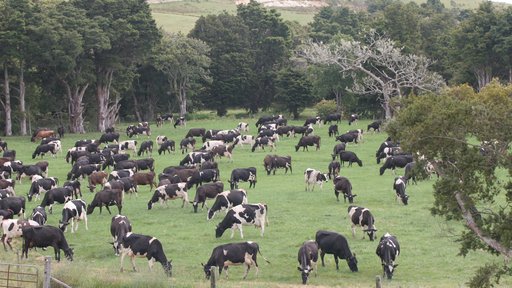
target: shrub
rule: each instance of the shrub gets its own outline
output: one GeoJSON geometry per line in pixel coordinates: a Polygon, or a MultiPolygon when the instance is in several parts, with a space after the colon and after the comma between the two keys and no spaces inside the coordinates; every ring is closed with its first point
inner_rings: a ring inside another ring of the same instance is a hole
{"type": "Polygon", "coordinates": [[[315,108],[317,112],[317,115],[323,118],[324,117],[330,114],[336,113],[337,112],[336,108],[336,104],[335,100],[327,100],[323,99],[315,105],[315,108]]]}

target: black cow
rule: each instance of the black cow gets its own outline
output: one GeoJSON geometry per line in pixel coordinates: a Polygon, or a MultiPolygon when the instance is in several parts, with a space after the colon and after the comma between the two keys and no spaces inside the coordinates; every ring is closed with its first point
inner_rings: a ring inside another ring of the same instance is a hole
{"type": "Polygon", "coordinates": [[[115,163],[114,168],[116,170],[125,170],[130,169],[134,171],[138,170],[137,169],[137,164],[136,160],[124,160],[115,163]]]}
{"type": "Polygon", "coordinates": [[[316,146],[316,150],[319,150],[320,148],[320,143],[321,137],[316,135],[313,135],[309,136],[305,136],[301,137],[297,145],[295,146],[296,152],[298,151],[301,146],[303,149],[303,151],[308,150],[308,146],[316,146]]]}
{"type": "Polygon", "coordinates": [[[130,156],[130,154],[114,154],[107,158],[106,157],[106,161],[103,164],[102,168],[103,170],[107,168],[108,167],[114,167],[116,163],[123,161],[129,160],[130,156]]]}
{"type": "Polygon", "coordinates": [[[137,153],[138,156],[141,156],[143,153],[151,155],[153,150],[153,141],[149,140],[147,141],[143,141],[141,144],[137,153]]]}
{"type": "Polygon", "coordinates": [[[349,120],[348,124],[351,125],[351,124],[356,122],[359,118],[359,115],[355,114],[351,114],[349,118],[349,120]]]}
{"type": "Polygon", "coordinates": [[[333,181],[334,185],[334,192],[338,202],[339,200],[339,194],[343,192],[344,199],[344,203],[348,197],[349,203],[353,203],[353,199],[358,195],[356,194],[352,194],[352,186],[348,178],[340,176],[336,176],[333,181]]]}
{"type": "Polygon", "coordinates": [[[106,183],[105,182],[104,188],[107,189],[115,189],[122,190],[126,193],[135,193],[135,188],[133,180],[131,177],[122,177],[124,178],[120,178],[117,180],[112,180],[106,183]]]}
{"type": "Polygon", "coordinates": [[[74,192],[72,187],[68,186],[63,186],[65,187],[55,188],[51,189],[45,193],[42,201],[40,206],[44,208],[49,205],[49,213],[52,214],[52,207],[55,202],[62,204],[63,204],[71,200],[74,192]]]}
{"type": "Polygon", "coordinates": [[[375,226],[375,220],[372,214],[369,209],[363,207],[353,206],[348,206],[348,216],[351,221],[351,226],[353,237],[355,237],[356,226],[360,226],[363,230],[363,240],[364,238],[364,233],[366,233],[371,241],[375,241],[374,240],[376,236],[375,233],[377,230],[375,226]]]}
{"type": "Polygon", "coordinates": [[[329,114],[325,117],[323,121],[325,125],[328,121],[330,123],[332,121],[336,121],[336,123],[339,123],[341,120],[341,113],[336,113],[332,114],[329,114]]]}
{"type": "Polygon", "coordinates": [[[336,137],[336,140],[341,142],[344,143],[348,143],[353,142],[357,144],[359,139],[359,134],[348,132],[349,133],[342,134],[336,137]]]}
{"type": "MultiPolygon", "coordinates": [[[[3,155],[2,153],[2,157],[10,159],[10,161],[14,161],[16,158],[16,150],[4,150],[3,155]]],[[[0,142],[1,144],[1,140],[0,142]]]]}
{"type": "Polygon", "coordinates": [[[308,126],[292,126],[292,129],[291,134],[293,134],[294,138],[296,134],[301,134],[301,136],[305,136],[303,135],[307,132],[308,126]]]}
{"type": "Polygon", "coordinates": [[[38,156],[40,155],[41,157],[45,155],[46,153],[50,152],[54,157],[57,152],[56,150],[56,146],[53,144],[40,144],[42,145],[38,145],[32,155],[32,159],[34,159],[38,156]]]}
{"type": "Polygon", "coordinates": [[[315,117],[307,118],[305,121],[304,125],[302,126],[308,126],[310,124],[319,124],[320,126],[321,121],[321,117],[317,116],[315,117]]]}
{"type": "Polygon", "coordinates": [[[42,226],[43,225],[47,222],[47,214],[44,207],[38,206],[34,208],[32,213],[30,219],[36,222],[40,225],[42,226]]]}
{"type": "Polygon", "coordinates": [[[175,149],[175,141],[171,140],[165,140],[160,146],[158,150],[158,154],[161,155],[163,152],[165,156],[166,151],[170,153],[172,150],[174,153],[175,149]]]}
{"type": "Polygon", "coordinates": [[[301,273],[302,280],[302,284],[306,285],[309,275],[312,270],[315,270],[315,277],[317,273],[318,250],[318,246],[316,242],[312,240],[309,240],[304,242],[302,246],[299,248],[298,255],[298,260],[299,264],[298,269],[301,273]]]}
{"type": "Polygon", "coordinates": [[[119,254],[119,248],[120,250],[119,244],[125,236],[127,233],[132,232],[132,227],[131,223],[127,217],[123,215],[117,215],[112,217],[111,223],[111,227],[110,229],[113,240],[112,244],[114,249],[115,255],[118,256],[119,254]]]}
{"type": "Polygon", "coordinates": [[[373,122],[369,124],[368,124],[367,128],[367,132],[371,130],[369,129],[373,129],[374,132],[380,132],[380,126],[382,125],[382,121],[380,120],[378,120],[373,122]]]}
{"type": "Polygon", "coordinates": [[[66,181],[63,185],[63,187],[68,187],[73,190],[72,191],[74,194],[74,198],[76,199],[80,198],[78,196],[82,197],[81,188],[81,184],[78,180],[74,180],[72,181],[66,181]]]}
{"type": "Polygon", "coordinates": [[[28,198],[28,201],[32,201],[33,194],[34,195],[36,195],[36,199],[40,199],[39,198],[40,193],[45,192],[49,190],[57,187],[58,182],[57,178],[49,177],[51,178],[43,178],[33,181],[32,180],[31,186],[29,190],[27,198],[28,198]]]}
{"type": "Polygon", "coordinates": [[[65,233],[67,226],[71,223],[71,234],[78,230],[78,222],[82,220],[84,221],[86,230],[88,230],[86,208],[86,202],[80,199],[75,199],[77,200],[72,200],[67,202],[64,206],[62,213],[62,218],[59,222],[59,228],[65,233]]]}
{"type": "Polygon", "coordinates": [[[206,200],[207,199],[211,199],[216,198],[218,194],[222,192],[224,189],[224,184],[221,182],[217,182],[213,183],[208,183],[200,186],[196,189],[196,193],[193,203],[192,201],[194,212],[197,213],[197,211],[199,203],[202,203],[202,208],[204,208],[206,200]]]}
{"type": "Polygon", "coordinates": [[[2,221],[4,219],[13,219],[13,211],[11,210],[6,210],[0,209],[0,221],[2,221]]]}
{"type": "Polygon", "coordinates": [[[398,147],[399,145],[399,144],[392,141],[391,141],[389,137],[388,138],[388,139],[382,143],[381,144],[376,152],[375,156],[377,157],[383,152],[386,147],[398,147]]]}
{"type": "Polygon", "coordinates": [[[328,129],[328,133],[329,137],[337,136],[339,133],[338,129],[338,125],[334,124],[335,125],[330,125],[328,129]]]}
{"type": "Polygon", "coordinates": [[[339,175],[341,169],[341,165],[340,162],[334,160],[330,162],[328,166],[328,175],[329,179],[332,179],[339,175]]]}
{"type": "Polygon", "coordinates": [[[212,207],[208,210],[207,221],[213,218],[217,211],[228,209],[237,205],[243,204],[247,204],[247,192],[242,189],[237,189],[233,190],[225,191],[218,194],[212,207]]]}
{"type": "Polygon", "coordinates": [[[292,174],[291,156],[266,155],[263,162],[264,162],[264,166],[266,171],[269,176],[272,170],[274,175],[275,175],[277,168],[284,168],[285,170],[285,175],[287,172],[289,168],[292,174]]]}
{"type": "Polygon", "coordinates": [[[187,133],[185,136],[185,138],[199,137],[203,137],[205,135],[206,131],[206,129],[204,128],[191,128],[187,133]]]}
{"type": "Polygon", "coordinates": [[[339,154],[341,165],[342,166],[344,166],[344,162],[348,162],[349,163],[348,166],[351,167],[352,165],[352,163],[356,162],[359,166],[360,167],[364,166],[362,162],[355,153],[351,151],[341,151],[339,154]]]}
{"type": "Polygon", "coordinates": [[[88,139],[84,139],[82,140],[77,140],[75,143],[74,147],[84,147],[89,144],[93,143],[97,140],[88,139]]]}
{"type": "Polygon", "coordinates": [[[346,147],[346,143],[337,143],[333,148],[332,160],[335,160],[338,155],[341,151],[345,151],[346,147]]]}
{"type": "Polygon", "coordinates": [[[100,213],[101,214],[103,205],[107,210],[111,214],[109,207],[110,206],[116,205],[118,209],[118,213],[120,214],[122,209],[123,195],[123,189],[105,189],[99,192],[94,195],[94,199],[91,202],[87,207],[87,215],[92,214],[95,208],[95,207],[99,207],[100,213]]]}
{"type": "Polygon", "coordinates": [[[5,141],[0,139],[0,151],[4,151],[8,149],[8,143],[5,141]]]}
{"type": "Polygon", "coordinates": [[[9,197],[2,199],[0,199],[0,209],[3,210],[11,210],[13,214],[13,215],[17,215],[24,218],[25,206],[25,199],[24,197],[20,197],[12,196],[14,197],[9,197]]]}
{"type": "Polygon", "coordinates": [[[248,182],[250,183],[249,188],[253,187],[254,188],[257,181],[256,177],[257,175],[257,171],[255,167],[251,167],[247,168],[237,168],[233,169],[231,175],[230,180],[228,180],[231,189],[238,189],[238,183],[241,181],[248,182]]]}
{"type": "Polygon", "coordinates": [[[120,135],[119,133],[115,132],[113,133],[105,133],[101,135],[99,141],[98,139],[98,144],[114,142],[112,143],[118,143],[120,135]]]}
{"type": "Polygon", "coordinates": [[[195,148],[196,140],[192,137],[188,137],[183,139],[180,141],[180,149],[183,155],[185,153],[183,152],[188,152],[188,148],[189,149],[193,150],[195,148]]]}
{"type": "Polygon", "coordinates": [[[212,137],[216,135],[219,131],[221,131],[222,130],[215,129],[211,129],[204,132],[206,133],[202,136],[202,142],[204,143],[206,140],[211,139],[212,139],[212,137]]]}
{"type": "Polygon", "coordinates": [[[395,269],[398,265],[394,263],[396,259],[400,253],[400,246],[395,236],[394,236],[387,233],[383,236],[382,236],[376,250],[376,254],[380,257],[383,270],[383,275],[386,275],[389,280],[391,280],[395,269]]]}
{"type": "Polygon", "coordinates": [[[33,175],[37,175],[44,176],[43,173],[43,171],[40,166],[36,165],[22,165],[17,172],[18,172],[17,176],[17,180],[19,180],[21,184],[21,179],[24,177],[32,177],[33,175]]]}
{"type": "Polygon", "coordinates": [[[243,278],[245,280],[252,265],[256,271],[255,275],[259,274],[258,273],[257,254],[259,253],[267,263],[271,263],[260,253],[259,246],[256,242],[252,242],[235,243],[231,243],[220,245],[214,248],[210,257],[206,264],[202,264],[206,279],[211,278],[211,267],[218,267],[219,275],[220,275],[224,269],[226,272],[226,279],[228,276],[228,269],[230,265],[237,265],[244,264],[245,270],[243,278]]]}
{"type": "Polygon", "coordinates": [[[174,128],[176,128],[178,126],[186,126],[186,121],[185,117],[181,116],[182,117],[177,118],[174,124],[174,128]]]}
{"type": "Polygon", "coordinates": [[[324,254],[333,254],[336,265],[336,269],[339,270],[338,262],[338,258],[342,259],[346,259],[347,263],[349,267],[352,272],[358,272],[356,254],[351,252],[347,241],[345,237],[335,232],[319,230],[316,234],[315,240],[321,252],[320,254],[322,262],[322,266],[325,266],[324,261],[324,254]]]}
{"type": "Polygon", "coordinates": [[[120,271],[123,272],[123,266],[124,258],[128,255],[131,259],[133,271],[137,271],[135,264],[135,257],[146,257],[148,260],[149,267],[151,271],[154,262],[160,262],[167,276],[172,277],[172,267],[171,260],[168,261],[163,249],[161,242],[155,237],[128,232],[122,239],[120,243],[121,261],[121,266],[120,271]]]}
{"type": "Polygon", "coordinates": [[[36,227],[27,227],[22,230],[23,238],[24,239],[22,253],[22,258],[24,254],[26,259],[28,256],[28,248],[38,247],[43,248],[50,246],[54,247],[56,261],[59,262],[60,260],[60,250],[63,250],[66,258],[70,261],[74,260],[73,259],[73,250],[69,247],[67,242],[63,233],[59,228],[51,226],[40,226],[36,227]]]}
{"type": "Polygon", "coordinates": [[[395,191],[397,200],[400,199],[404,205],[408,205],[408,200],[409,196],[405,193],[406,185],[404,177],[400,176],[394,179],[393,188],[395,191]]]}
{"type": "Polygon", "coordinates": [[[260,235],[263,236],[266,222],[268,224],[267,217],[268,209],[266,204],[256,203],[258,204],[242,204],[232,207],[228,212],[222,221],[217,225],[216,230],[216,238],[219,238],[223,235],[224,231],[230,228],[231,230],[231,238],[233,238],[235,229],[236,230],[237,228],[240,232],[240,237],[243,238],[243,232],[242,225],[253,225],[261,229],[260,235]]]}
{"type": "Polygon", "coordinates": [[[413,162],[407,163],[404,169],[404,179],[407,186],[412,178],[412,183],[415,184],[417,184],[416,174],[417,174],[415,170],[416,163],[414,160],[413,162]]]}
{"type": "Polygon", "coordinates": [[[137,171],[146,170],[154,171],[154,159],[152,158],[147,158],[143,159],[140,159],[134,160],[136,164],[136,169],[137,171]]]}
{"type": "Polygon", "coordinates": [[[395,173],[395,169],[396,167],[403,168],[409,163],[414,161],[413,156],[411,155],[396,155],[398,156],[393,156],[386,158],[386,160],[382,167],[380,169],[380,175],[383,175],[386,169],[390,169],[394,171],[392,172],[395,173]]]}
{"type": "Polygon", "coordinates": [[[218,181],[220,176],[219,174],[219,170],[217,169],[205,169],[203,170],[194,172],[190,178],[188,180],[186,185],[187,189],[189,189],[194,185],[196,185],[196,188],[204,182],[213,182],[218,181]]]}
{"type": "Polygon", "coordinates": [[[256,128],[257,127],[266,123],[266,122],[270,122],[276,119],[274,116],[263,116],[258,119],[258,120],[255,124],[256,128]]]}

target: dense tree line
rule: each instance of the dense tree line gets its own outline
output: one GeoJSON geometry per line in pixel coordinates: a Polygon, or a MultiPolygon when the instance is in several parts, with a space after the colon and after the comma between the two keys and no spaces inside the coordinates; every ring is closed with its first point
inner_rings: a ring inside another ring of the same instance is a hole
{"type": "Polygon", "coordinates": [[[336,101],[338,111],[362,114],[367,117],[389,118],[400,105],[394,100],[439,89],[444,84],[468,83],[478,92],[495,77],[510,82],[512,78],[511,42],[512,9],[485,2],[475,11],[456,8],[447,9],[439,0],[430,0],[422,4],[392,0],[369,0],[365,11],[333,6],[321,8],[308,26],[285,21],[276,10],[265,8],[256,2],[238,6],[235,14],[224,13],[200,17],[188,35],[169,35],[157,29],[148,4],[144,0],[113,1],[60,1],[0,0],[0,63],[2,68],[0,124],[5,134],[27,134],[27,130],[47,122],[67,126],[72,133],[83,133],[86,129],[102,131],[121,118],[130,121],[153,120],[158,113],[172,112],[184,115],[191,111],[206,107],[215,109],[219,116],[226,115],[228,108],[243,108],[250,114],[269,109],[288,113],[297,118],[303,109],[323,99],[332,99],[336,101]]]}

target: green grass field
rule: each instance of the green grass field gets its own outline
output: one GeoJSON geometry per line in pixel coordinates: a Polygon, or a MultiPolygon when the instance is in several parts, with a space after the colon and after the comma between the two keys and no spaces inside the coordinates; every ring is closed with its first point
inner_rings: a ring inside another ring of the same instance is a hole
{"type": "MultiPolygon", "coordinates": [[[[326,171],[335,139],[327,137],[327,126],[319,127],[315,126],[315,133],[323,138],[320,151],[295,152],[296,138],[282,138],[273,153],[292,156],[293,173],[284,174],[284,170],[278,170],[276,175],[267,176],[262,167],[262,160],[269,151],[250,152],[250,147],[237,147],[234,151],[234,162],[224,158],[218,160],[222,180],[226,186],[232,168],[255,166],[258,170],[258,181],[255,189],[248,189],[248,183],[241,183],[239,187],[247,189],[250,203],[264,202],[268,204],[270,225],[266,229],[264,237],[260,237],[258,229],[246,226],[244,230],[244,240],[258,241],[262,254],[272,262],[268,264],[259,258],[260,274],[256,278],[252,270],[246,281],[242,281],[243,267],[231,267],[229,280],[221,277],[218,287],[294,287],[300,285],[300,276],[297,270],[297,252],[302,242],[313,238],[318,229],[333,230],[347,236],[351,250],[356,253],[359,263],[359,273],[351,273],[344,260],[340,261],[340,270],[336,272],[333,257],[326,255],[326,267],[319,266],[318,277],[311,277],[310,285],[320,287],[372,287],[376,276],[382,273],[380,261],[375,254],[377,243],[361,239],[363,233],[358,228],[356,238],[352,237],[347,212],[348,203],[336,202],[331,182],[326,183],[322,189],[316,188],[311,193],[304,190],[303,171],[309,167],[326,171]]],[[[150,272],[145,258],[135,260],[140,271],[119,273],[120,258],[113,255],[109,228],[112,215],[105,211],[100,215],[97,208],[88,218],[89,231],[81,222],[76,233],[66,232],[66,238],[75,251],[74,262],[65,260],[52,264],[56,277],[75,287],[209,287],[200,264],[207,261],[213,248],[220,244],[242,241],[237,230],[234,239],[229,239],[230,232],[226,231],[222,238],[215,239],[215,225],[221,221],[224,213],[217,214],[213,221],[206,221],[206,208],[195,215],[190,204],[181,209],[181,200],[169,202],[169,208],[157,204],[148,212],[147,204],[153,192],[141,185],[138,197],[126,195],[122,213],[131,219],[134,232],[154,236],[160,239],[168,258],[173,260],[173,278],[167,279],[159,263],[150,272]]],[[[355,204],[369,208],[374,214],[379,237],[387,232],[395,234],[403,249],[398,260],[399,266],[392,281],[384,280],[384,287],[463,287],[478,266],[490,261],[502,261],[483,252],[472,253],[466,258],[458,257],[458,244],[454,242],[464,223],[448,222],[431,216],[429,210],[433,203],[432,188],[433,180],[420,182],[407,188],[410,203],[407,207],[396,202],[392,185],[394,176],[390,170],[380,177],[374,155],[377,148],[386,137],[385,133],[370,133],[364,136],[364,142],[357,145],[349,144],[347,150],[356,152],[363,161],[363,166],[343,167],[341,174],[351,180],[356,197],[355,204]]],[[[168,125],[158,128],[153,124],[152,141],[158,135],[165,135],[179,143],[189,128],[197,127],[231,129],[241,120],[250,123],[250,134],[255,134],[254,119],[227,118],[189,121],[186,127],[176,129],[168,125]]],[[[29,137],[6,137],[9,148],[17,150],[18,158],[26,164],[36,162],[30,157],[37,144],[29,142],[29,137]]],[[[47,156],[43,158],[50,162],[49,175],[58,177],[62,184],[71,165],[65,162],[64,154],[54,158],[47,156]]],[[[158,174],[165,167],[178,164],[183,156],[179,151],[171,155],[160,156],[154,152],[158,174]]],[[[53,249],[44,250],[29,251],[29,258],[19,263],[37,265],[43,271],[43,256],[53,256],[53,249]]],[[[71,147],[76,140],[87,138],[99,139],[100,133],[89,133],[84,135],[66,135],[63,140],[65,150],[71,147]]],[[[18,263],[17,253],[9,251],[0,253],[0,262],[18,263]]],[[[49,215],[48,224],[57,226],[63,205],[54,205],[54,215],[49,215]]],[[[340,132],[353,128],[365,128],[369,121],[363,120],[349,127],[344,120],[340,125],[340,132]]],[[[18,195],[26,195],[30,181],[26,179],[15,187],[18,195]]],[[[83,188],[83,198],[88,204],[94,195],[83,188]]],[[[39,202],[27,202],[27,217],[39,202]]],[[[500,284],[511,287],[512,281],[506,279],[500,284]]],[[[125,259],[125,269],[130,271],[130,259],[125,259]]],[[[21,240],[15,240],[14,246],[21,250],[21,240]]],[[[189,198],[193,199],[196,189],[190,189],[189,198]]],[[[302,126],[303,120],[288,123],[302,126]]],[[[82,180],[82,188],[87,186],[86,180],[82,180]]],[[[115,215],[118,209],[114,206],[112,211],[115,215]]],[[[403,173],[403,169],[398,169],[397,174],[403,173]]],[[[128,139],[123,132],[122,140],[128,139]]],[[[214,204],[210,199],[208,205],[214,204]]]]}

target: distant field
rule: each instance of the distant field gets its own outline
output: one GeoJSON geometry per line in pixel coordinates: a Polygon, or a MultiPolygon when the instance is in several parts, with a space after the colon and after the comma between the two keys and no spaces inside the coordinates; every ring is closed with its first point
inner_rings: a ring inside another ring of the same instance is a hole
{"type": "MultiPolygon", "coordinates": [[[[236,6],[234,1],[230,0],[207,0],[209,1],[200,0],[194,1],[187,0],[183,1],[174,1],[163,3],[151,4],[153,15],[158,25],[168,32],[182,32],[186,34],[193,28],[198,17],[202,15],[214,14],[218,14],[224,11],[231,13],[236,13],[236,6]]],[[[291,21],[296,21],[301,24],[305,25],[311,22],[318,9],[314,8],[303,8],[292,7],[288,8],[274,8],[282,14],[283,19],[291,21]]],[[[464,0],[443,0],[445,7],[451,7],[452,3],[456,3],[459,8],[471,9],[475,8],[484,1],[464,0]]],[[[365,1],[361,0],[343,1],[339,3],[353,7],[358,10],[363,6],[365,1]]],[[[417,0],[416,3],[425,3],[426,1],[421,1],[417,0]]]]}
{"type": "MultiPolygon", "coordinates": [[[[251,151],[248,146],[235,148],[233,163],[224,158],[218,160],[221,178],[227,190],[231,169],[254,166],[258,171],[256,188],[248,189],[248,183],[241,183],[239,187],[247,190],[249,203],[266,202],[269,208],[269,224],[262,238],[254,227],[244,227],[245,238],[241,240],[237,230],[233,239],[229,239],[229,230],[220,238],[215,238],[215,227],[225,214],[219,212],[213,220],[206,221],[206,209],[193,214],[191,204],[181,208],[181,200],[169,201],[169,208],[158,204],[148,211],[147,204],[154,190],[141,185],[138,197],[126,195],[122,213],[131,219],[135,232],[154,236],[161,240],[167,256],[174,261],[173,277],[167,280],[159,263],[154,266],[153,272],[148,272],[147,259],[135,259],[139,272],[130,272],[130,259],[125,259],[125,273],[119,273],[120,258],[113,255],[109,229],[111,217],[105,210],[100,215],[97,209],[88,218],[88,232],[81,222],[77,233],[66,232],[66,238],[76,253],[73,263],[66,260],[51,265],[57,277],[75,287],[210,287],[199,264],[206,262],[215,246],[231,242],[256,241],[260,244],[261,252],[272,264],[267,264],[259,257],[260,275],[255,277],[252,268],[246,281],[241,281],[243,270],[241,266],[229,268],[230,279],[221,278],[218,287],[296,287],[300,285],[300,276],[297,270],[297,252],[302,242],[313,238],[318,229],[333,230],[347,236],[350,247],[358,256],[359,272],[351,273],[345,261],[340,260],[340,270],[336,271],[332,256],[326,255],[326,268],[319,265],[318,276],[311,278],[310,287],[374,287],[375,276],[382,273],[380,261],[374,253],[378,242],[361,239],[361,229],[357,229],[356,238],[352,237],[347,216],[347,203],[336,201],[331,180],[321,190],[318,186],[311,192],[304,191],[303,171],[309,167],[326,171],[336,139],[327,137],[328,125],[314,126],[315,134],[322,137],[320,151],[310,147],[309,152],[294,151],[299,138],[283,137],[277,144],[277,151],[251,151]],[[269,153],[292,156],[293,173],[284,174],[284,170],[278,170],[276,175],[267,176],[263,169],[262,160],[269,153]]],[[[433,180],[420,182],[407,188],[410,197],[408,207],[396,202],[392,186],[395,175],[389,170],[382,176],[378,175],[379,166],[375,160],[375,151],[388,135],[384,133],[368,133],[361,144],[349,144],[347,150],[354,151],[363,160],[363,166],[343,167],[341,174],[349,178],[357,195],[354,204],[370,208],[375,216],[379,237],[387,232],[396,234],[403,250],[398,260],[399,266],[392,281],[384,280],[384,287],[464,287],[476,268],[490,261],[503,261],[484,252],[471,253],[467,258],[457,256],[459,244],[455,242],[457,232],[462,229],[462,223],[455,221],[447,222],[440,218],[431,216],[433,180]]],[[[250,134],[255,135],[255,118],[236,119],[231,112],[230,117],[190,120],[185,127],[173,128],[168,124],[158,128],[152,123],[152,141],[158,135],[165,135],[179,143],[189,129],[195,127],[231,129],[241,120],[250,123],[250,134]]],[[[17,150],[18,159],[27,164],[36,162],[30,156],[36,146],[28,137],[3,137],[10,147],[17,150]]],[[[45,155],[44,159],[50,162],[49,175],[58,177],[61,185],[71,167],[61,154],[54,158],[45,155]]],[[[179,152],[163,155],[153,152],[157,174],[165,167],[178,164],[184,156],[179,152]]],[[[43,255],[53,256],[53,248],[45,250],[30,251],[28,260],[23,259],[20,263],[37,265],[42,275],[43,255]]],[[[63,147],[68,150],[77,139],[98,139],[101,133],[88,133],[84,135],[66,135],[63,139],[63,147]]],[[[357,128],[365,129],[370,120],[362,120],[349,127],[345,120],[338,124],[341,132],[357,128]]],[[[62,204],[55,204],[53,215],[49,215],[48,224],[56,226],[61,218],[62,204]]],[[[17,255],[11,251],[0,253],[0,262],[17,263],[17,255]]],[[[25,178],[21,184],[16,184],[17,195],[26,195],[30,181],[25,178]]],[[[82,180],[83,198],[89,204],[94,195],[87,191],[87,180],[82,180]]],[[[27,217],[40,201],[27,202],[27,217]]],[[[504,278],[500,284],[504,287],[512,287],[511,278],[504,278]]],[[[118,126],[122,140],[128,139],[122,131],[129,122],[118,126]]],[[[303,120],[289,121],[289,125],[303,125],[303,120]]],[[[21,244],[17,239],[12,245],[20,250],[21,244]]],[[[205,112],[196,118],[207,118],[211,113],[205,112]]],[[[189,190],[189,198],[194,199],[194,188],[189,190]]],[[[398,169],[396,174],[402,174],[404,169],[398,169]]],[[[139,143],[148,138],[138,137],[139,143]]],[[[117,213],[117,208],[112,207],[113,214],[117,213]]]]}

